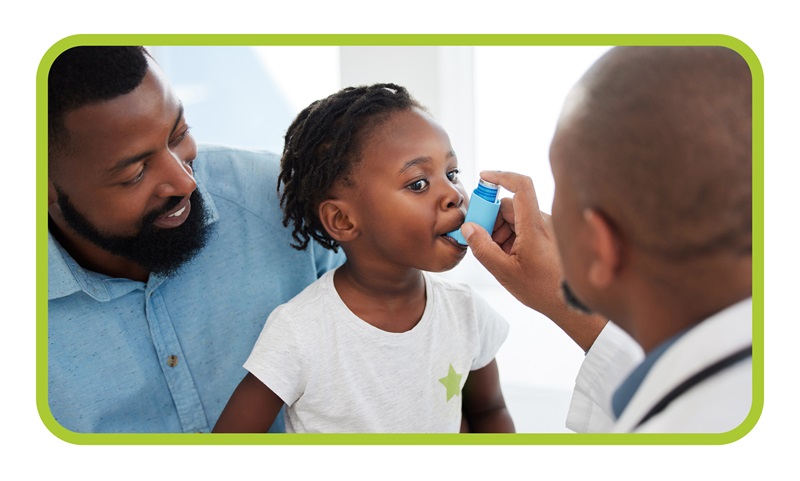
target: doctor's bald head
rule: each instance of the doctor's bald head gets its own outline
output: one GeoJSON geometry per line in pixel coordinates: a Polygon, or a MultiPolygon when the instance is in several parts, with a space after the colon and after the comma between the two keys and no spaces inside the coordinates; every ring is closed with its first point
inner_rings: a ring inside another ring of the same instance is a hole
{"type": "Polygon", "coordinates": [[[611,50],[590,68],[574,88],[565,103],[551,147],[551,160],[558,191],[569,196],[574,215],[587,208],[597,209],[623,238],[642,253],[671,262],[680,262],[721,250],[737,255],[749,256],[751,248],[752,84],[749,67],[737,52],[721,47],[619,47],[611,50]]]}

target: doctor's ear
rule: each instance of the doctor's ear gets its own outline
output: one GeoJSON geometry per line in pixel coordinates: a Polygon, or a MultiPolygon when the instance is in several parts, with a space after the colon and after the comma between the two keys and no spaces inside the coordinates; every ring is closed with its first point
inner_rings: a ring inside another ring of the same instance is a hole
{"type": "Polygon", "coordinates": [[[598,288],[608,287],[618,274],[622,263],[622,243],[618,233],[614,226],[602,212],[590,208],[583,211],[583,217],[586,224],[589,240],[589,247],[592,256],[590,262],[588,277],[590,283],[598,288]]]}
{"type": "Polygon", "coordinates": [[[350,210],[348,202],[340,199],[328,199],[322,201],[318,208],[318,215],[322,225],[330,236],[339,243],[345,243],[353,240],[358,237],[359,231],[355,220],[350,214],[350,210]]]}

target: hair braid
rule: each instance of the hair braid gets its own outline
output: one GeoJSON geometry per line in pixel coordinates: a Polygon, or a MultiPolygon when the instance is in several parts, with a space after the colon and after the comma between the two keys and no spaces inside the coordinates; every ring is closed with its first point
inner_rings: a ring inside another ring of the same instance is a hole
{"type": "Polygon", "coordinates": [[[351,185],[350,173],[359,160],[363,141],[369,133],[387,119],[391,113],[411,108],[425,109],[402,87],[388,82],[369,86],[347,87],[323,99],[315,101],[299,113],[287,130],[278,181],[284,227],[293,224],[292,238],[295,242],[291,245],[299,250],[304,250],[313,238],[324,247],[336,251],[339,244],[328,235],[318,218],[317,207],[334,184],[341,181],[345,185],[351,185]]]}

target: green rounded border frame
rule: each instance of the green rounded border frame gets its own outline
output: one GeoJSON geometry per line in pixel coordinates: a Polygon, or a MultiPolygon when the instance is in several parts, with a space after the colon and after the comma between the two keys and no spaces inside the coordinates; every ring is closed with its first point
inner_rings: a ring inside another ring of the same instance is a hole
{"type": "Polygon", "coordinates": [[[738,38],[720,34],[87,34],[66,37],[49,48],[40,61],[36,82],[36,399],[39,416],[51,433],[66,442],[82,445],[456,445],[721,445],[739,440],[753,429],[763,411],[764,395],[764,82],[761,64],[754,52],[738,38]],[[722,46],[734,50],[746,60],[752,72],[753,104],[752,156],[753,264],[753,398],[751,409],[744,422],[730,432],[690,434],[607,433],[425,434],[207,434],[159,433],[137,434],[77,433],[64,428],[54,418],[49,409],[47,387],[48,260],[47,252],[47,78],[51,64],[61,52],[78,45],[234,46],[645,46],[722,46]]]}

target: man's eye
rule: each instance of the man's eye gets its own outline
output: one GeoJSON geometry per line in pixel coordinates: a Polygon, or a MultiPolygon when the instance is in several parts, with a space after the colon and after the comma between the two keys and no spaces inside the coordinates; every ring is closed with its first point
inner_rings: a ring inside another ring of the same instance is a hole
{"type": "Polygon", "coordinates": [[[186,138],[189,133],[190,128],[188,125],[185,130],[178,136],[170,141],[170,145],[176,145],[180,143],[186,138]]]}
{"type": "Polygon", "coordinates": [[[408,188],[413,191],[419,191],[423,190],[427,187],[428,183],[429,182],[425,179],[420,179],[408,185],[408,188]]]}
{"type": "Polygon", "coordinates": [[[452,183],[456,183],[458,180],[459,169],[455,169],[447,173],[448,178],[452,183]]]}
{"type": "Polygon", "coordinates": [[[143,167],[139,173],[133,178],[129,180],[122,182],[122,184],[128,186],[133,185],[137,183],[143,179],[144,174],[145,170],[145,166],[143,166],[143,167]]]}

